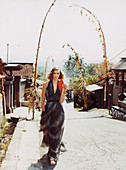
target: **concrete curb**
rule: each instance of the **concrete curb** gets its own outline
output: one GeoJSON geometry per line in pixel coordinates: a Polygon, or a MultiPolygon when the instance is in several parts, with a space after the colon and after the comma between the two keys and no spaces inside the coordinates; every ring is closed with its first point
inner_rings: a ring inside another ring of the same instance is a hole
{"type": "Polygon", "coordinates": [[[1,170],[14,169],[12,170],[16,169],[18,158],[19,160],[19,154],[20,142],[22,135],[22,131],[25,125],[25,121],[22,121],[18,123],[16,127],[11,141],[7,151],[6,154],[6,156],[2,163],[1,168],[1,170]]]}
{"type": "Polygon", "coordinates": [[[2,163],[0,170],[23,170],[28,169],[35,161],[40,159],[40,155],[39,151],[40,145],[40,139],[39,135],[37,122],[36,120],[30,121],[23,120],[19,120],[15,129],[12,139],[8,148],[8,151],[6,152],[6,156],[2,163]]]}

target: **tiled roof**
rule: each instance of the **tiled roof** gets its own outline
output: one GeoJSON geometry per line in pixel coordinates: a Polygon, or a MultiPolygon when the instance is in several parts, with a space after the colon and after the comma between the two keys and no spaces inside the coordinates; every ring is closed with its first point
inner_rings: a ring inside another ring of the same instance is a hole
{"type": "Polygon", "coordinates": [[[16,70],[19,70],[23,68],[23,66],[18,64],[8,64],[4,67],[6,71],[7,70],[14,70],[12,71],[16,70]]]}
{"type": "Polygon", "coordinates": [[[20,62],[22,63],[9,63],[6,67],[5,65],[5,69],[7,67],[6,71],[9,75],[10,71],[11,69],[12,71],[12,76],[22,76],[22,78],[28,77],[32,78],[33,76],[33,63],[24,63],[20,62]]]}
{"type": "Polygon", "coordinates": [[[112,70],[125,71],[126,71],[126,57],[125,57],[121,58],[121,59],[112,69],[112,70]]]}

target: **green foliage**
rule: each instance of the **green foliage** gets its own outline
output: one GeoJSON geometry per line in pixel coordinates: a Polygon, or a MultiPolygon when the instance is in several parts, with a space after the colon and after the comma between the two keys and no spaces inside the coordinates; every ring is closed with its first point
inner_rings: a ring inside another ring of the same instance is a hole
{"type": "Polygon", "coordinates": [[[83,76],[79,76],[78,79],[77,77],[73,84],[74,93],[78,93],[76,94],[81,93],[83,92],[85,79],[83,76]]]}
{"type": "MultiPolygon", "coordinates": [[[[105,63],[99,63],[101,64],[96,63],[92,63],[88,64],[84,63],[84,59],[83,58],[79,58],[79,56],[76,52],[77,56],[76,57],[72,55],[69,55],[67,60],[66,61],[63,66],[64,72],[65,72],[67,77],[70,77],[69,83],[72,84],[73,84],[73,89],[75,94],[79,94],[80,96],[82,95],[84,91],[84,87],[87,85],[95,84],[104,77],[105,77],[106,73],[106,70],[105,63]],[[79,67],[81,64],[81,68],[79,67]],[[78,65],[77,63],[78,60],[78,65]]],[[[108,62],[108,69],[109,67],[111,68],[112,66],[113,65],[108,62]]]]}
{"type": "Polygon", "coordinates": [[[44,66],[38,66],[37,69],[37,74],[41,76],[39,78],[41,81],[44,77],[44,66]]]}
{"type": "Polygon", "coordinates": [[[72,84],[74,81],[75,80],[71,78],[70,80],[69,78],[69,84],[72,84]]]}
{"type": "Polygon", "coordinates": [[[7,118],[4,116],[2,116],[0,124],[0,130],[3,129],[4,126],[7,121],[7,118]]]}
{"type": "Polygon", "coordinates": [[[93,75],[88,75],[88,76],[85,81],[86,81],[86,85],[89,85],[94,84],[98,82],[98,76],[97,75],[91,76],[93,75]]]}
{"type": "Polygon", "coordinates": [[[96,75],[96,71],[98,64],[87,64],[85,71],[85,76],[88,77],[88,75],[92,75],[92,76],[96,75]]]}
{"type": "Polygon", "coordinates": [[[80,76],[80,73],[77,67],[76,63],[79,58],[80,63],[82,67],[83,70],[85,68],[84,59],[79,57],[78,53],[75,54],[78,56],[74,57],[76,56],[70,54],[69,56],[68,54],[68,58],[65,62],[63,66],[63,70],[66,75],[66,77],[74,78],[78,78],[76,77],[80,76]]]}
{"type": "Polygon", "coordinates": [[[83,71],[84,73],[84,77],[88,77],[88,75],[89,75],[93,76],[97,74],[97,70],[98,64],[94,64],[90,63],[91,64],[84,63],[84,58],[80,58],[78,53],[76,53],[77,55],[75,58],[74,55],[68,55],[68,58],[65,62],[63,66],[63,70],[66,75],[66,77],[69,77],[74,79],[78,77],[83,73],[81,72],[80,72],[77,65],[76,64],[77,60],[79,60],[82,70],[85,70],[83,71]]]}
{"type": "Polygon", "coordinates": [[[0,126],[0,167],[4,158],[5,158],[6,152],[10,143],[12,136],[12,135],[14,131],[15,126],[11,121],[9,124],[6,118],[6,117],[3,116],[1,119],[0,126]]]}

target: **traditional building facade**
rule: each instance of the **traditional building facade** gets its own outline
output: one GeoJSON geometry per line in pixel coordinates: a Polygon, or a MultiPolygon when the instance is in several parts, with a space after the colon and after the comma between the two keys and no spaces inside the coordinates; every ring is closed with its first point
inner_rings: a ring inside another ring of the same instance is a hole
{"type": "Polygon", "coordinates": [[[125,118],[126,112],[126,57],[122,57],[120,61],[116,64],[112,70],[113,70],[115,74],[115,78],[113,82],[113,87],[112,100],[113,98],[111,110],[111,115],[115,117],[121,117],[125,118]]]}
{"type": "Polygon", "coordinates": [[[0,59],[0,111],[1,115],[4,114],[6,108],[6,113],[13,113],[13,111],[16,107],[20,107],[21,105],[21,101],[22,101],[24,96],[24,92],[25,88],[29,87],[32,82],[33,74],[33,63],[26,63],[22,62],[18,63],[9,63],[7,64],[2,61],[2,59],[0,59]],[[3,108],[3,104],[5,105],[5,109],[3,108]],[[4,96],[4,101],[3,99],[4,96]]]}
{"type": "Polygon", "coordinates": [[[122,59],[116,64],[112,70],[114,71],[115,75],[115,80],[113,82],[114,86],[113,87],[113,105],[118,105],[119,96],[122,94],[126,93],[126,57],[122,57],[124,58],[120,58],[122,59]]]}

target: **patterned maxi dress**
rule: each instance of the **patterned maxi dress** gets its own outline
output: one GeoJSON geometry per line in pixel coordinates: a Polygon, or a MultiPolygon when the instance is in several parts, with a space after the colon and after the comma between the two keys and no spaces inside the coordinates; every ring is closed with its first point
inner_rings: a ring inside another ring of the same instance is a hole
{"type": "Polygon", "coordinates": [[[60,102],[59,102],[61,94],[61,92],[58,87],[58,83],[57,85],[57,89],[55,93],[54,94],[54,90],[52,80],[50,80],[46,89],[46,99],[47,101],[45,107],[45,111],[42,112],[41,117],[40,126],[41,124],[41,131],[43,131],[43,139],[42,143],[49,147],[48,156],[50,156],[56,159],[59,152],[60,151],[61,141],[63,133],[64,115],[64,111],[62,106],[60,102]]]}

